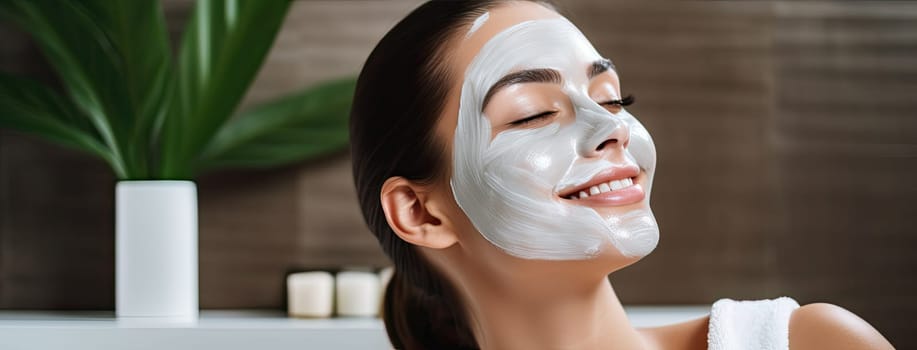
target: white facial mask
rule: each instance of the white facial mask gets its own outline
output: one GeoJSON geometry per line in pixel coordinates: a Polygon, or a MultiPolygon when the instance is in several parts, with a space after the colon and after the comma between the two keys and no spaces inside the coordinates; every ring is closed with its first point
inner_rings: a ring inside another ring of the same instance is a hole
{"type": "Polygon", "coordinates": [[[490,242],[509,254],[520,258],[551,260],[578,260],[596,257],[609,243],[625,256],[634,257],[644,256],[654,249],[658,241],[658,227],[649,206],[650,187],[656,163],[655,148],[648,132],[636,119],[624,110],[614,115],[590,98],[588,92],[589,81],[586,71],[590,63],[602,58],[573,24],[563,18],[524,22],[502,31],[487,42],[468,67],[462,88],[458,121],[454,144],[454,170],[451,185],[457,202],[479,232],[490,242]],[[506,74],[520,69],[555,69],[563,76],[563,90],[575,109],[575,122],[562,124],[556,121],[543,127],[502,131],[491,140],[491,122],[481,111],[484,98],[489,88],[506,74]],[[582,185],[600,171],[621,165],[636,165],[647,174],[643,186],[646,195],[642,203],[631,210],[602,209],[603,215],[595,209],[559,197],[557,190],[575,184],[582,185]],[[629,146],[615,157],[595,156],[594,150],[617,128],[629,128],[629,146]]]}

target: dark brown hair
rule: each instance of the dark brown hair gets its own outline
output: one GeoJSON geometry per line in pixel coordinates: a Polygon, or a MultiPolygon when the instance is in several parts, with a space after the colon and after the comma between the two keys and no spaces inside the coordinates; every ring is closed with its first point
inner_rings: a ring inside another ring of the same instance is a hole
{"type": "Polygon", "coordinates": [[[392,28],[379,42],[368,58],[359,76],[351,112],[350,133],[354,180],[364,219],[395,266],[395,273],[386,291],[383,306],[383,316],[387,332],[393,346],[398,349],[478,349],[461,302],[449,282],[422,258],[414,246],[400,239],[388,225],[380,201],[381,186],[389,177],[400,176],[419,183],[430,183],[444,175],[450,166],[442,144],[436,139],[434,131],[455,77],[449,74],[449,63],[444,47],[459,29],[469,26],[474,19],[505,0],[468,0],[464,1],[430,1],[417,8],[392,28]]]}

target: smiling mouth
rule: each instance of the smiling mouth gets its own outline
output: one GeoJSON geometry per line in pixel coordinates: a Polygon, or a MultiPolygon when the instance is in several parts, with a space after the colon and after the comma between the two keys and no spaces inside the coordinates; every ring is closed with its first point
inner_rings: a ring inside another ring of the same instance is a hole
{"type": "Polygon", "coordinates": [[[645,191],[641,185],[642,171],[638,166],[617,166],[604,170],[585,183],[559,191],[558,196],[562,199],[581,205],[594,206],[616,206],[627,205],[639,202],[645,199],[645,191]]]}
{"type": "Polygon", "coordinates": [[[597,185],[592,185],[578,190],[571,194],[560,197],[569,200],[577,200],[589,198],[590,196],[594,196],[631,187],[637,182],[636,177],[627,177],[629,178],[618,179],[600,183],[597,185]]]}

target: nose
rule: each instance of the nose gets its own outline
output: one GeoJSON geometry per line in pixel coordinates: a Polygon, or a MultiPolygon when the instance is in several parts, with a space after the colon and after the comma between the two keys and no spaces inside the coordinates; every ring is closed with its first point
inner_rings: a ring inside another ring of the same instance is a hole
{"type": "Polygon", "coordinates": [[[619,118],[614,117],[610,118],[606,117],[598,120],[593,120],[593,131],[581,144],[581,154],[585,157],[600,157],[609,152],[620,152],[627,148],[629,143],[630,133],[627,123],[619,118]]]}
{"type": "Polygon", "coordinates": [[[629,141],[629,131],[625,123],[619,123],[613,130],[611,134],[595,148],[595,152],[601,152],[607,148],[613,148],[618,147],[622,149],[626,148],[629,141]]]}

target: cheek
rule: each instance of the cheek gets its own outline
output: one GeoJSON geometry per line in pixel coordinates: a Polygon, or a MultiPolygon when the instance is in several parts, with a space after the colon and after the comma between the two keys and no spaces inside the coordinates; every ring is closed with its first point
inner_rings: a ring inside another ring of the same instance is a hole
{"type": "Polygon", "coordinates": [[[630,139],[628,150],[634,157],[638,164],[648,172],[652,173],[656,166],[656,151],[654,143],[648,131],[635,119],[631,117],[630,130],[631,130],[630,139]]]}
{"type": "Polygon", "coordinates": [[[499,134],[493,140],[485,153],[484,163],[495,178],[506,177],[516,180],[520,177],[528,178],[522,184],[542,187],[553,188],[562,178],[574,161],[576,156],[569,135],[564,134],[558,122],[538,129],[506,131],[499,134]]]}

